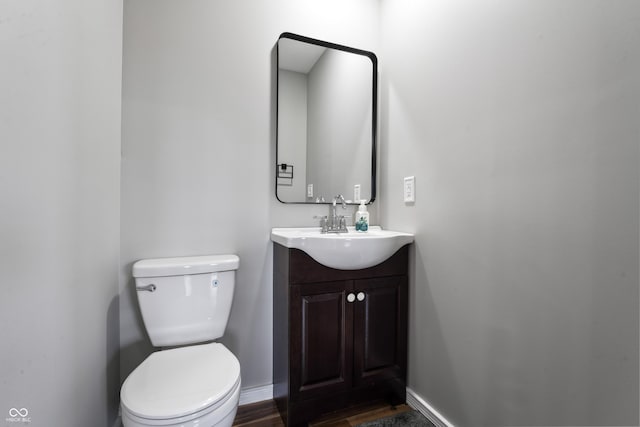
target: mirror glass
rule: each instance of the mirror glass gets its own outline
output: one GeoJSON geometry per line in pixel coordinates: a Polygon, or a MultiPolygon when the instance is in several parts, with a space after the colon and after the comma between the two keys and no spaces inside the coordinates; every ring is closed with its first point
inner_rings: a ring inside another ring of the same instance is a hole
{"type": "Polygon", "coordinates": [[[284,32],[277,42],[277,134],[276,197],[283,203],[331,203],[335,195],[341,194],[350,203],[357,204],[363,199],[370,203],[375,199],[375,191],[377,88],[377,59],[374,53],[284,32]]]}

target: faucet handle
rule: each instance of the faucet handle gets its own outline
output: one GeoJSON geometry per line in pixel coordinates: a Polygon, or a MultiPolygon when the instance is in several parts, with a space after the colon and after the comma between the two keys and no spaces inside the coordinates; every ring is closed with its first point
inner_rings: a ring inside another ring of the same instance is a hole
{"type": "Polygon", "coordinates": [[[327,233],[328,231],[328,217],[326,216],[322,216],[314,215],[313,218],[316,219],[320,219],[321,234],[322,233],[327,233]]]}

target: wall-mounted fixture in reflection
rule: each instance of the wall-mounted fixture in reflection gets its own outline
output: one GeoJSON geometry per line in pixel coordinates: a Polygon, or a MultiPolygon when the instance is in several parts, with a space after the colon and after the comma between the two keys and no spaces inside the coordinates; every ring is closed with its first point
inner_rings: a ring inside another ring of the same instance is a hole
{"type": "Polygon", "coordinates": [[[294,170],[294,166],[290,164],[283,163],[277,165],[277,186],[293,186],[294,170]]]}
{"type": "Polygon", "coordinates": [[[376,164],[377,59],[374,53],[289,33],[283,33],[278,40],[277,49],[278,78],[277,103],[277,142],[276,165],[296,164],[296,172],[288,185],[282,185],[279,166],[276,176],[276,196],[282,203],[316,203],[331,202],[336,194],[342,194],[353,203],[359,203],[354,196],[371,201],[375,200],[376,164]]]}

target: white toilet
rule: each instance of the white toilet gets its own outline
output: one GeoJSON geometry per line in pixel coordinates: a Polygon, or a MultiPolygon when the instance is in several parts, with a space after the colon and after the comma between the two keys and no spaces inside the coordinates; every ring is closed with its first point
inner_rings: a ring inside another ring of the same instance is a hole
{"type": "Polygon", "coordinates": [[[234,421],[240,394],[240,366],[236,357],[220,343],[210,342],[221,337],[225,330],[231,308],[239,259],[236,255],[216,255],[210,256],[187,257],[141,260],[135,263],[133,269],[139,305],[147,332],[153,346],[172,348],[153,352],[126,379],[121,390],[121,407],[123,426],[128,427],[158,426],[171,427],[231,427],[234,421]]]}

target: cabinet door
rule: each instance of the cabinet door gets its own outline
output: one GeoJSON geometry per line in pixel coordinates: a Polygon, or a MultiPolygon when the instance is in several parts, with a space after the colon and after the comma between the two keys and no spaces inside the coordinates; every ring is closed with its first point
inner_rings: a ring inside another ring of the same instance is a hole
{"type": "Polygon", "coordinates": [[[313,283],[291,286],[290,337],[290,372],[291,398],[298,400],[345,390],[352,386],[353,318],[353,303],[347,302],[347,295],[352,291],[353,281],[340,281],[337,282],[313,283]]]}
{"type": "Polygon", "coordinates": [[[367,384],[378,381],[393,378],[405,379],[406,373],[407,313],[407,276],[391,276],[393,277],[378,278],[355,281],[354,293],[359,296],[354,305],[354,375],[356,384],[367,384]]]}

